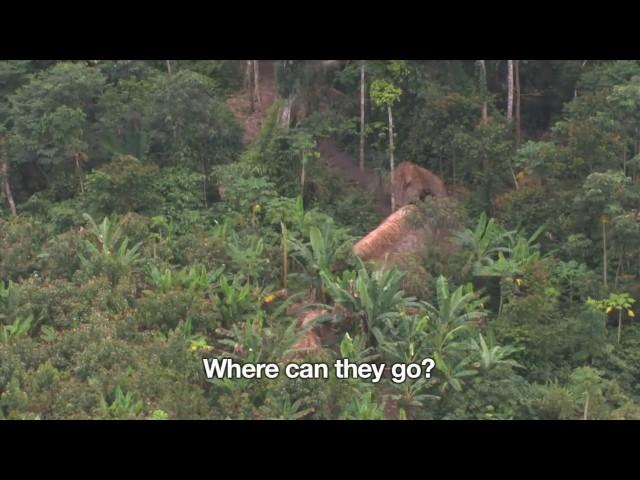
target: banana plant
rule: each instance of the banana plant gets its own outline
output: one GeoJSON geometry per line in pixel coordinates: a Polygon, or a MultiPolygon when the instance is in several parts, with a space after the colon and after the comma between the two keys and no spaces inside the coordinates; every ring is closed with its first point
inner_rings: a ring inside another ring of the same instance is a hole
{"type": "Polygon", "coordinates": [[[10,312],[14,311],[17,305],[16,304],[17,300],[16,295],[16,286],[13,282],[9,280],[5,287],[4,282],[0,281],[0,320],[7,318],[10,312]]]}
{"type": "Polygon", "coordinates": [[[540,248],[539,244],[535,243],[544,230],[544,226],[541,226],[528,238],[521,235],[509,236],[508,239],[508,251],[510,260],[511,260],[522,268],[536,260],[540,257],[539,248],[540,248]]]}
{"type": "Polygon", "coordinates": [[[265,247],[263,239],[258,237],[253,236],[248,239],[247,245],[243,245],[243,243],[238,235],[235,231],[231,231],[229,238],[226,243],[226,249],[227,253],[232,260],[234,264],[238,265],[240,271],[248,278],[250,283],[254,279],[259,278],[261,273],[267,265],[268,260],[264,257],[265,247]]]}
{"type": "Polygon", "coordinates": [[[291,253],[293,257],[306,273],[317,296],[321,302],[325,301],[322,279],[323,274],[330,274],[337,254],[348,242],[340,242],[331,222],[326,222],[322,230],[315,226],[310,227],[309,234],[309,243],[304,243],[294,238],[289,238],[289,244],[291,247],[291,253]]]}
{"type": "Polygon", "coordinates": [[[302,406],[303,400],[299,399],[293,402],[288,398],[278,401],[274,407],[279,413],[270,417],[273,420],[299,420],[316,411],[313,407],[303,409],[302,406]]]}
{"type": "Polygon", "coordinates": [[[466,378],[477,375],[477,370],[469,367],[473,360],[468,356],[460,359],[456,359],[452,357],[445,361],[445,357],[438,352],[434,352],[433,357],[437,367],[439,378],[437,379],[438,389],[441,395],[445,395],[451,390],[458,392],[462,392],[463,383],[466,378]]]}
{"type": "Polygon", "coordinates": [[[394,268],[385,270],[378,270],[370,273],[362,261],[357,258],[360,267],[354,279],[347,284],[343,283],[339,277],[335,279],[325,271],[320,272],[323,282],[336,305],[340,305],[364,320],[364,326],[371,340],[377,336],[383,335],[384,321],[386,317],[396,315],[404,309],[420,307],[414,297],[407,297],[402,289],[402,281],[404,274],[394,268]]]}
{"type": "Polygon", "coordinates": [[[470,253],[466,263],[462,270],[465,275],[472,269],[475,270],[481,267],[498,252],[508,252],[507,242],[515,233],[515,231],[505,231],[497,224],[493,218],[488,218],[485,212],[483,212],[473,230],[468,228],[457,234],[457,239],[463,247],[469,249],[470,253]]]}
{"type": "Polygon", "coordinates": [[[256,302],[253,296],[251,284],[248,282],[241,283],[240,277],[236,274],[230,283],[224,275],[220,277],[218,292],[214,294],[217,298],[220,311],[224,324],[229,325],[252,315],[256,309],[256,302]]]}
{"type": "Polygon", "coordinates": [[[417,410],[425,409],[428,401],[437,401],[441,397],[428,393],[432,388],[431,383],[424,378],[420,378],[416,380],[408,380],[404,383],[398,384],[391,382],[389,384],[395,391],[386,395],[386,397],[395,402],[400,410],[406,415],[412,415],[417,410]]]}
{"type": "Polygon", "coordinates": [[[375,402],[371,391],[365,391],[356,399],[349,403],[340,417],[340,419],[347,420],[384,420],[384,413],[380,406],[375,402]]]}
{"type": "Polygon", "coordinates": [[[409,315],[401,314],[394,317],[388,317],[384,318],[385,330],[377,329],[377,338],[379,348],[387,360],[394,363],[414,363],[424,358],[429,343],[428,326],[428,317],[425,315],[409,315]]]}
{"type": "Polygon", "coordinates": [[[16,318],[12,324],[8,325],[3,325],[0,331],[0,343],[7,344],[20,337],[23,337],[28,335],[33,323],[33,316],[30,315],[24,319],[20,317],[16,318]]]}
{"type": "MultiPolygon", "coordinates": [[[[99,224],[88,214],[84,213],[83,216],[89,225],[89,231],[93,238],[92,241],[88,240],[84,240],[84,245],[89,254],[87,258],[81,254],[78,255],[83,266],[91,268],[102,268],[106,265],[116,266],[119,271],[127,271],[137,266],[141,263],[142,257],[139,251],[143,243],[141,242],[129,248],[129,239],[123,236],[121,227],[121,223],[117,224],[107,217],[99,224]]],[[[117,275],[112,270],[111,275],[112,283],[115,283],[117,275]]]]}
{"type": "Polygon", "coordinates": [[[499,365],[506,365],[517,368],[525,368],[516,361],[508,357],[520,350],[510,346],[503,347],[495,344],[493,336],[488,336],[489,342],[488,344],[482,334],[479,334],[479,339],[470,339],[470,346],[472,355],[479,359],[480,369],[487,371],[499,365]]]}
{"type": "Polygon", "coordinates": [[[429,336],[435,352],[442,353],[450,349],[457,349],[460,345],[456,340],[461,333],[468,331],[475,321],[485,316],[481,311],[475,309],[476,296],[463,287],[459,287],[451,293],[448,281],[444,276],[440,276],[436,283],[436,294],[437,306],[425,301],[421,302],[427,313],[429,319],[432,323],[429,336]]]}
{"type": "Polygon", "coordinates": [[[156,289],[164,293],[175,289],[182,288],[194,291],[206,291],[217,282],[224,270],[225,266],[220,267],[210,273],[203,265],[193,265],[178,271],[174,271],[168,268],[161,271],[153,264],[148,271],[149,280],[156,289]]]}
{"type": "Polygon", "coordinates": [[[361,335],[356,335],[353,337],[347,332],[344,336],[339,346],[339,350],[342,358],[348,359],[353,363],[369,363],[379,356],[372,347],[367,347],[365,337],[361,335]]]}
{"type": "Polygon", "coordinates": [[[137,416],[142,410],[143,406],[143,402],[140,400],[135,400],[131,393],[124,393],[121,388],[117,386],[114,393],[114,399],[109,405],[103,395],[100,402],[100,409],[102,414],[105,418],[124,419],[137,416]]]}
{"type": "Polygon", "coordinates": [[[501,315],[505,296],[505,289],[504,280],[514,278],[514,277],[522,274],[523,270],[519,263],[518,263],[510,257],[505,257],[503,252],[499,252],[497,260],[490,259],[488,264],[484,265],[477,270],[478,276],[496,277],[500,279],[500,293],[498,315],[501,315]]]}

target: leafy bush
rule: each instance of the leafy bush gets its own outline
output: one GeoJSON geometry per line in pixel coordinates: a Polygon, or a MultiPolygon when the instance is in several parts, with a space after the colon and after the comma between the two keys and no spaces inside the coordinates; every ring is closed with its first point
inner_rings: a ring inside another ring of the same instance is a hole
{"type": "Polygon", "coordinates": [[[102,215],[114,213],[140,212],[153,208],[162,202],[162,197],[154,190],[154,182],[158,175],[158,168],[151,165],[145,165],[133,156],[120,156],[101,168],[88,175],[87,184],[86,201],[90,210],[102,215]]]}
{"type": "Polygon", "coordinates": [[[46,227],[26,216],[18,216],[7,220],[0,219],[0,280],[14,280],[31,275],[38,267],[38,257],[47,234],[46,227]]]}

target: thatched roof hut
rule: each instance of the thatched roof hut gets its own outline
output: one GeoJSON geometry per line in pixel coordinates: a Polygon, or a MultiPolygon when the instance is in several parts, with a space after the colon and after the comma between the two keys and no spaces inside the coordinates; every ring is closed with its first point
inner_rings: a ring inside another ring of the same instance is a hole
{"type": "Polygon", "coordinates": [[[419,251],[429,231],[428,227],[415,225],[409,217],[418,213],[417,207],[411,204],[403,207],[387,217],[379,226],[359,241],[353,248],[354,253],[364,261],[373,260],[383,260],[387,254],[391,257],[395,254],[419,251]]]}

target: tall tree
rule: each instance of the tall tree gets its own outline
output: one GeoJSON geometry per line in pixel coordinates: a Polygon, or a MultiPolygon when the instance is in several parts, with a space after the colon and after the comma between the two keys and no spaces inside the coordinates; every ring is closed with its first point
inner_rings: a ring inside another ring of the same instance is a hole
{"type": "Polygon", "coordinates": [[[366,65],[365,60],[361,61],[360,76],[360,153],[360,170],[364,172],[364,159],[365,137],[365,89],[366,91],[365,72],[366,65]]]}
{"type": "Polygon", "coordinates": [[[518,149],[520,145],[521,139],[521,99],[520,84],[519,63],[519,59],[514,62],[515,103],[515,141],[516,149],[518,149]]]}
{"type": "MultiPolygon", "coordinates": [[[[508,60],[508,73],[507,77],[508,89],[507,116],[510,125],[513,120],[514,94],[514,60],[508,60]]],[[[511,173],[516,189],[518,189],[519,185],[512,164],[511,160],[509,160],[509,166],[511,173]]],[[[514,143],[516,149],[517,149],[518,139],[514,143]]]]}
{"type": "MultiPolygon", "coordinates": [[[[19,88],[10,96],[12,125],[10,138],[12,158],[16,163],[30,165],[30,170],[40,172],[49,186],[54,178],[75,174],[78,178],[79,190],[83,189],[81,163],[87,160],[90,149],[88,127],[96,119],[98,102],[106,83],[106,78],[97,68],[87,66],[83,63],[59,62],[33,76],[28,83],[19,88]]],[[[64,189],[61,194],[69,194],[68,189],[64,189]]]]}
{"type": "Polygon", "coordinates": [[[510,122],[513,117],[514,85],[514,60],[508,60],[508,73],[507,77],[508,91],[507,114],[507,118],[510,122]]]}
{"type": "Polygon", "coordinates": [[[257,60],[253,60],[254,85],[255,93],[255,99],[259,109],[261,106],[262,102],[260,94],[259,81],[259,61],[257,60]]]}
{"type": "Polygon", "coordinates": [[[6,137],[3,131],[0,129],[0,177],[2,180],[2,187],[4,195],[9,205],[10,210],[13,216],[17,215],[16,207],[10,185],[9,164],[8,156],[6,150],[6,137]]]}
{"type": "Polygon", "coordinates": [[[479,81],[480,93],[482,101],[482,115],[481,119],[483,124],[487,123],[488,117],[488,99],[487,76],[485,60],[478,60],[479,72],[480,76],[479,81]]]}
{"type": "Polygon", "coordinates": [[[29,81],[28,73],[30,69],[31,61],[0,61],[0,180],[2,184],[2,191],[11,211],[12,215],[16,216],[16,207],[10,183],[10,167],[8,147],[8,143],[9,129],[5,127],[10,118],[10,107],[9,97],[15,90],[29,81]]]}
{"type": "Polygon", "coordinates": [[[253,60],[247,60],[246,64],[245,87],[249,95],[250,105],[251,112],[254,112],[255,108],[255,103],[253,83],[253,60]]]}
{"type": "Polygon", "coordinates": [[[394,172],[395,168],[394,151],[394,145],[393,118],[392,107],[400,98],[402,91],[391,82],[383,79],[377,79],[371,85],[371,95],[374,105],[380,108],[386,108],[388,117],[389,154],[390,158],[390,167],[391,197],[391,210],[395,212],[395,205],[396,201],[393,187],[394,183],[394,172]]]}

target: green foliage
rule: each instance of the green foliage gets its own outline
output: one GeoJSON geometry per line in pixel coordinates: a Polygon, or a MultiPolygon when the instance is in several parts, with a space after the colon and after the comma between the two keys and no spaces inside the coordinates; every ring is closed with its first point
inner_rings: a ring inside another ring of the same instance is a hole
{"type": "Polygon", "coordinates": [[[519,363],[512,359],[507,358],[513,353],[517,351],[516,349],[510,346],[504,347],[494,344],[492,336],[490,339],[490,343],[488,345],[481,333],[479,336],[479,342],[472,338],[471,341],[472,351],[476,352],[480,362],[480,369],[488,370],[503,365],[508,365],[514,367],[522,367],[519,363]]]}
{"type": "Polygon", "coordinates": [[[30,316],[24,319],[16,318],[12,324],[2,326],[2,331],[0,331],[0,343],[7,343],[11,342],[20,337],[28,335],[32,325],[34,317],[30,316]]]}
{"type": "Polygon", "coordinates": [[[353,401],[347,407],[340,418],[347,420],[384,420],[384,413],[380,406],[372,399],[372,392],[368,391],[363,393],[360,398],[353,401]]]}
{"type": "Polygon", "coordinates": [[[421,302],[426,310],[429,320],[433,323],[432,340],[436,353],[441,354],[449,349],[456,349],[459,344],[455,340],[460,334],[470,329],[473,321],[480,319],[484,315],[476,309],[475,296],[472,292],[465,292],[464,287],[458,287],[451,293],[448,281],[441,275],[436,282],[436,305],[426,302],[421,302]]]}
{"type": "Polygon", "coordinates": [[[516,232],[510,231],[504,231],[496,222],[493,218],[489,219],[483,211],[476,226],[473,230],[467,228],[458,234],[457,236],[462,246],[470,251],[464,270],[468,272],[472,268],[476,271],[490,261],[493,254],[507,251],[505,243],[508,238],[516,232]]]}
{"type": "Polygon", "coordinates": [[[112,212],[118,213],[139,212],[154,207],[161,202],[162,198],[154,189],[154,182],[158,175],[158,168],[151,166],[145,165],[135,158],[130,156],[121,156],[88,176],[86,200],[89,209],[102,215],[112,212]]]}
{"type": "Polygon", "coordinates": [[[364,61],[276,60],[273,92],[269,66],[260,61],[262,108],[247,112],[246,62],[213,60],[0,61],[0,419],[639,419],[640,337],[635,299],[640,296],[640,187],[640,69],[638,61],[519,61],[519,113],[507,120],[507,62],[469,61],[370,60],[364,61]],[[446,181],[449,199],[424,198],[414,222],[431,233],[417,252],[399,252],[367,266],[352,254],[352,242],[377,228],[387,213],[388,115],[392,109],[396,157],[426,167],[446,181]],[[201,359],[223,356],[245,363],[333,362],[346,357],[353,363],[419,363],[430,357],[436,362],[430,376],[395,383],[386,371],[380,384],[354,379],[292,380],[283,375],[274,380],[205,379],[201,359]],[[354,163],[323,157],[323,140],[335,143],[354,163]],[[365,65],[365,124],[360,126],[360,66],[365,65]],[[253,144],[242,146],[242,126],[262,129],[253,144]],[[365,173],[356,167],[362,126],[365,140],[365,173]],[[19,214],[12,216],[7,187],[11,190],[19,214]],[[283,126],[284,107],[291,108],[289,126],[283,126]],[[302,325],[306,312],[321,313],[302,325]],[[281,98],[264,111],[276,91],[281,98]]]}
{"type": "Polygon", "coordinates": [[[240,277],[234,276],[230,283],[225,276],[221,276],[219,284],[219,293],[216,294],[223,323],[227,326],[242,319],[248,318],[255,314],[256,308],[255,298],[250,283],[241,283],[240,277]]]}
{"type": "Polygon", "coordinates": [[[388,81],[381,79],[376,79],[371,83],[370,90],[370,94],[375,106],[385,108],[392,105],[398,101],[403,91],[388,81]]]}
{"type": "Polygon", "coordinates": [[[163,293],[176,289],[184,289],[205,292],[219,279],[225,267],[221,267],[214,271],[208,272],[205,266],[199,265],[193,265],[174,272],[170,269],[160,270],[154,265],[152,265],[149,272],[149,278],[154,288],[163,293]]]}
{"type": "Polygon", "coordinates": [[[18,216],[7,220],[0,219],[0,260],[0,280],[13,280],[30,275],[38,268],[38,256],[46,237],[46,229],[38,222],[26,216],[18,216]]]}
{"type": "Polygon", "coordinates": [[[122,389],[118,386],[115,390],[113,400],[110,404],[102,397],[100,407],[103,418],[108,419],[121,419],[136,418],[141,411],[143,406],[142,401],[136,401],[130,393],[123,393],[122,389]]]}
{"type": "Polygon", "coordinates": [[[403,309],[415,306],[415,299],[404,295],[401,285],[403,274],[394,268],[370,272],[359,258],[359,267],[355,275],[344,274],[340,277],[333,278],[327,271],[323,270],[320,273],[323,283],[333,301],[346,309],[363,320],[366,330],[370,336],[380,337],[385,318],[391,315],[395,315],[403,309]]]}
{"type": "Polygon", "coordinates": [[[239,153],[241,142],[241,131],[230,112],[217,96],[214,83],[205,76],[189,70],[182,70],[174,75],[157,77],[148,102],[148,120],[150,143],[150,155],[161,165],[188,165],[204,172],[208,171],[208,166],[227,162],[239,153]]]}
{"type": "Polygon", "coordinates": [[[129,239],[122,236],[122,222],[117,223],[107,217],[98,225],[90,215],[86,214],[84,216],[89,225],[92,239],[83,241],[86,254],[78,254],[82,265],[86,272],[91,275],[106,273],[114,284],[123,275],[130,273],[141,264],[141,256],[139,252],[141,244],[139,243],[129,248],[129,239]]]}
{"type": "Polygon", "coordinates": [[[322,289],[322,275],[331,275],[338,254],[347,246],[347,242],[341,242],[332,223],[326,222],[321,231],[318,227],[312,226],[309,230],[309,243],[303,243],[295,239],[289,240],[293,257],[298,260],[304,269],[317,296],[322,300],[324,296],[322,289]]]}

